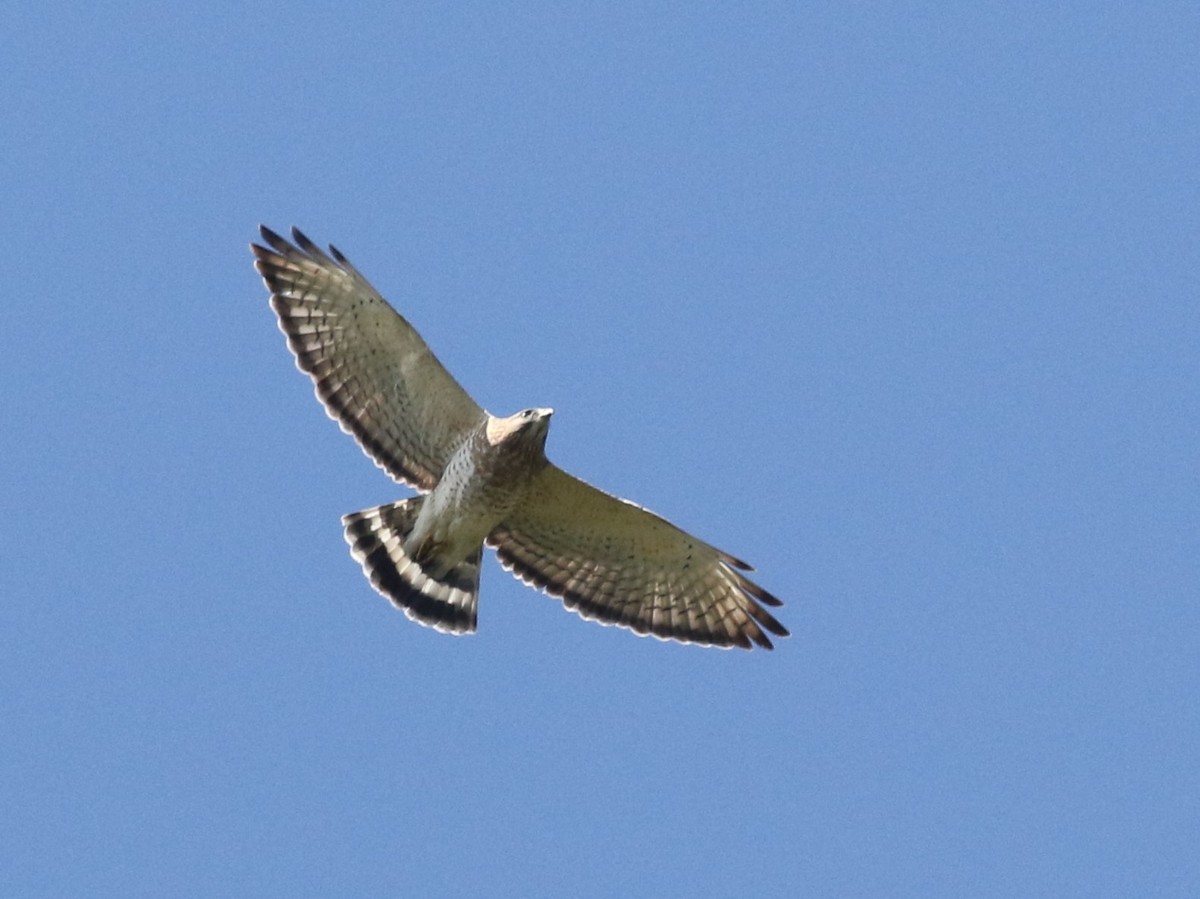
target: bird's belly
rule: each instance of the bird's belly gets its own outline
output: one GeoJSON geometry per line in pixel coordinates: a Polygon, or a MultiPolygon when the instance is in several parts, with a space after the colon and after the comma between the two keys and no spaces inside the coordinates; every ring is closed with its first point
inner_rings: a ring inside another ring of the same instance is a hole
{"type": "Polygon", "coordinates": [[[430,532],[438,542],[463,546],[463,556],[481,542],[503,517],[503,512],[493,509],[483,496],[471,495],[452,497],[443,502],[437,502],[433,493],[425,502],[430,507],[428,515],[430,532]]]}
{"type": "Polygon", "coordinates": [[[490,485],[467,479],[459,481],[444,478],[431,493],[426,496],[414,527],[406,543],[406,549],[411,553],[432,559],[434,571],[451,568],[475,551],[511,508],[515,498],[492,489],[490,485]]]}

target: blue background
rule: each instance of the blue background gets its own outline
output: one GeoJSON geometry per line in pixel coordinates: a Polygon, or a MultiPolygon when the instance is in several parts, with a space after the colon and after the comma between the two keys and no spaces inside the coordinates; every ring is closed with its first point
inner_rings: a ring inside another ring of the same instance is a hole
{"type": "Polygon", "coordinates": [[[131,4],[10,6],[0,20],[0,243],[4,288],[0,460],[0,890],[4,895],[951,896],[1195,895],[1200,886],[1200,482],[1200,167],[1200,12],[1194,3],[812,4],[131,4]],[[459,380],[493,412],[554,405],[550,457],[585,479],[642,503],[756,565],[793,634],[772,653],[707,652],[585,623],[486,563],[478,636],[456,640],[413,625],[370,590],[341,540],[340,514],[403,496],[327,418],[286,351],[246,248],[259,221],[336,243],[412,321],[459,380]]]}

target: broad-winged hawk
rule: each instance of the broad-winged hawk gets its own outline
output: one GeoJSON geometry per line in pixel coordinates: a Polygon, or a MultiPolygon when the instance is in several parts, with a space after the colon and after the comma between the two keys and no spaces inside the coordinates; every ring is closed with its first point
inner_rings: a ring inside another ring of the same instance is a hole
{"type": "Polygon", "coordinates": [[[294,228],[293,244],[262,226],[263,245],[251,247],[298,368],[309,374],[327,411],[386,473],[424,494],[344,516],[346,539],[372,585],[416,622],[450,633],[474,632],[483,544],[494,547],[502,564],[523,581],[556,596],[583,617],[665,639],[711,645],[773,648],[767,633],[785,637],[789,632],[762,606],[782,603],[743,574],[751,566],[701,541],[641,507],[598,490],[549,463],[543,451],[552,410],[534,407],[505,418],[494,417],[478,406],[443,367],[409,323],[398,314],[334,246],[327,254],[294,228]]]}

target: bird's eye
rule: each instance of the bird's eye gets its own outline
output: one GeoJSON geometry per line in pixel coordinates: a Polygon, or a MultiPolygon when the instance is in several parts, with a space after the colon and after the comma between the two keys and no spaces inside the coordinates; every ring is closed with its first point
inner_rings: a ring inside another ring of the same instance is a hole
{"type": "Polygon", "coordinates": [[[527,418],[532,417],[534,413],[534,409],[527,409],[522,412],[522,417],[527,418]]]}

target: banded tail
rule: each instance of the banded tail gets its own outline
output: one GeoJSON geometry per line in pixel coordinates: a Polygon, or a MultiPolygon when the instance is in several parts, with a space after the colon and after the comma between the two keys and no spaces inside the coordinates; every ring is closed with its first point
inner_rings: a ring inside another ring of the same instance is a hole
{"type": "Polygon", "coordinates": [[[442,632],[458,634],[475,632],[482,546],[439,579],[428,575],[419,563],[404,552],[404,542],[415,523],[425,497],[414,498],[367,509],[344,516],[345,537],[351,548],[351,554],[361,565],[372,586],[414,621],[442,632]]]}

